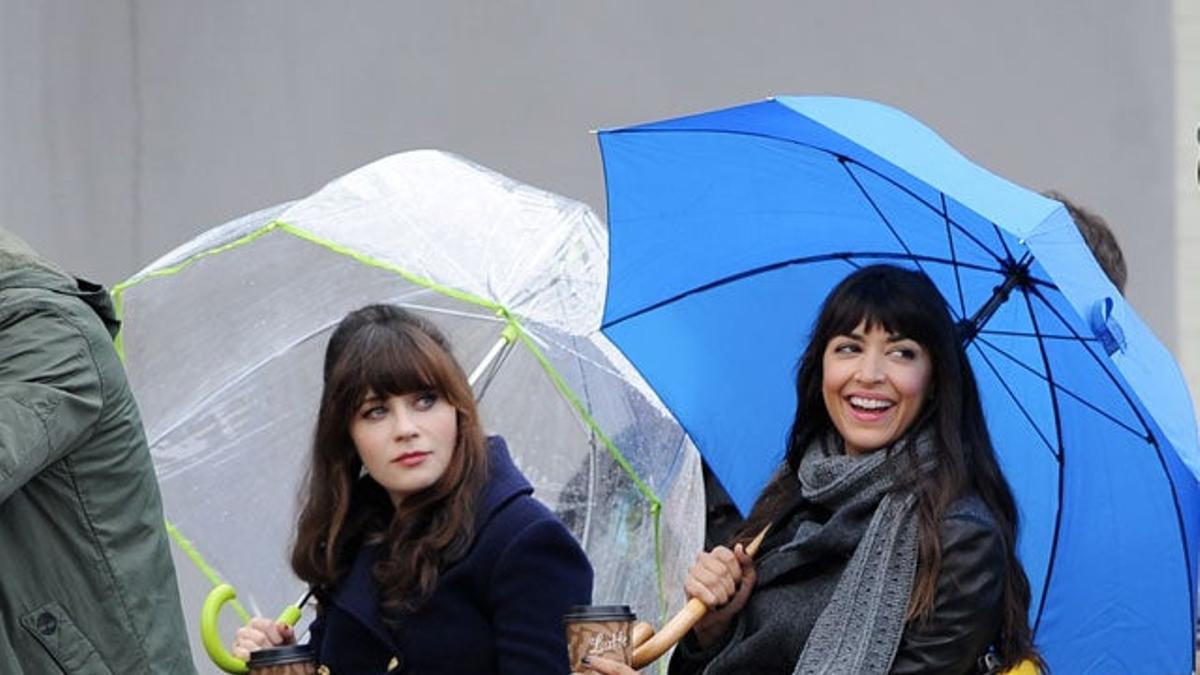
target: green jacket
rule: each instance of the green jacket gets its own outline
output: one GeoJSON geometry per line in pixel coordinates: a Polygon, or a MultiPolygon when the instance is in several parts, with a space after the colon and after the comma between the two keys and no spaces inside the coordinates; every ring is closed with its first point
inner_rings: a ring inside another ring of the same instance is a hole
{"type": "Polygon", "coordinates": [[[118,326],[108,295],[102,288],[74,280],[36,258],[0,229],[0,625],[0,673],[7,675],[69,673],[194,673],[164,524],[161,500],[139,414],[111,340],[118,326]]]}

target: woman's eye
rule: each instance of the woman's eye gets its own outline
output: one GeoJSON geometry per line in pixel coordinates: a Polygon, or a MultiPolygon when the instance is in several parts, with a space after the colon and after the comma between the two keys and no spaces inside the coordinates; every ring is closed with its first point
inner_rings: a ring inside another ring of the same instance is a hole
{"type": "Polygon", "coordinates": [[[437,403],[438,399],[437,393],[431,391],[427,391],[418,395],[415,400],[415,406],[421,410],[427,410],[433,407],[437,403]]]}
{"type": "Polygon", "coordinates": [[[379,419],[387,415],[387,407],[380,405],[375,405],[364,408],[361,414],[364,419],[379,419]]]}
{"type": "Polygon", "coordinates": [[[834,348],[834,352],[840,354],[850,354],[858,351],[858,346],[854,343],[848,342],[846,343],[836,344],[834,348]]]}
{"type": "Polygon", "coordinates": [[[893,348],[892,353],[898,357],[905,360],[911,360],[916,358],[918,353],[916,349],[904,347],[893,348]]]}

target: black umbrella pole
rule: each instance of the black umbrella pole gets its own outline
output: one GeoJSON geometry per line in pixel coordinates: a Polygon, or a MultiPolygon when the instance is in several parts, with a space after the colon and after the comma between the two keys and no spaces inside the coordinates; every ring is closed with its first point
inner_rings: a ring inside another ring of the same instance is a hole
{"type": "Polygon", "coordinates": [[[1009,260],[1004,263],[1005,278],[1002,284],[994,287],[992,295],[984,305],[969,319],[963,321],[960,325],[960,337],[965,346],[970,343],[994,314],[1008,299],[1012,291],[1018,287],[1026,287],[1029,283],[1029,267],[1033,264],[1032,254],[1026,253],[1019,263],[1009,260]]]}

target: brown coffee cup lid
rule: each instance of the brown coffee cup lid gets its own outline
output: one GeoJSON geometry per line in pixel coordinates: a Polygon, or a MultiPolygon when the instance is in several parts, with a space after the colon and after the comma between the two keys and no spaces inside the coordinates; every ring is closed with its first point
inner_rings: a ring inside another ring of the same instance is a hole
{"type": "Polygon", "coordinates": [[[247,665],[252,669],[267,666],[295,663],[301,663],[313,660],[313,654],[310,645],[290,645],[256,650],[250,653],[250,657],[247,665]]]}
{"type": "Polygon", "coordinates": [[[569,607],[562,619],[566,622],[587,621],[631,621],[636,620],[636,615],[628,605],[577,605],[569,607]]]}

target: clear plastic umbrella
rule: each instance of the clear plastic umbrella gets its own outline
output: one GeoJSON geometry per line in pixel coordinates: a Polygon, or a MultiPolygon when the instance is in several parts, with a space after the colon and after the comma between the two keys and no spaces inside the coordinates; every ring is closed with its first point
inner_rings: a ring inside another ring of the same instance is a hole
{"type": "Polygon", "coordinates": [[[113,290],[125,322],[119,345],[141,408],[164,497],[195,654],[202,654],[196,622],[205,596],[217,581],[233,583],[251,613],[273,615],[305,591],[286,561],[319,393],[323,349],[333,327],[348,311],[372,302],[392,302],[421,313],[443,328],[475,384],[488,432],[505,435],[518,465],[581,542],[596,569],[595,602],[630,603],[641,618],[655,620],[683,602],[678,582],[703,539],[703,497],[697,453],[686,435],[639,376],[598,331],[606,282],[606,230],[587,206],[519,183],[447,153],[416,151],[388,157],[340,178],[305,199],[257,212],[208,232],[165,256],[113,290]]]}

